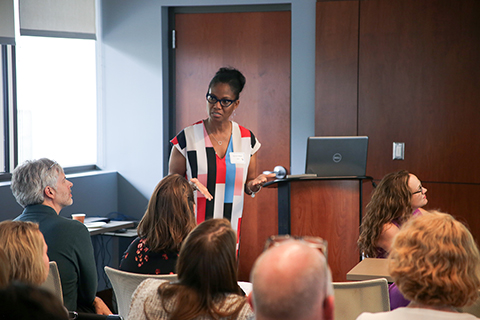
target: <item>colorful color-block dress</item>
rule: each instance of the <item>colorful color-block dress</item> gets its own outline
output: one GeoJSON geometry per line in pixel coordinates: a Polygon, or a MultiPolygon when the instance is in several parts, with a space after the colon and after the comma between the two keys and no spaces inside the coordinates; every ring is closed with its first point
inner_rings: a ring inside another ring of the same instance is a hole
{"type": "Polygon", "coordinates": [[[232,121],[232,132],[225,157],[221,158],[216,154],[203,122],[199,121],[181,131],[171,142],[186,159],[186,179],[197,178],[199,182],[206,186],[213,198],[210,202],[199,192],[196,192],[196,218],[198,223],[211,218],[226,218],[230,221],[234,230],[239,233],[243,208],[244,192],[244,186],[247,176],[251,156],[257,152],[261,145],[252,132],[232,121]]]}

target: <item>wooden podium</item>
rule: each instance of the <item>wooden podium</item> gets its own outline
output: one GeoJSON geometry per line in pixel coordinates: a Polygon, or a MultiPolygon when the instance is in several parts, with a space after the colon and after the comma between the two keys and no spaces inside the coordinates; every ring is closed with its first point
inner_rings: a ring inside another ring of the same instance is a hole
{"type": "Polygon", "coordinates": [[[357,243],[361,218],[362,202],[362,185],[365,180],[370,180],[370,177],[343,177],[329,178],[308,177],[304,178],[295,178],[279,179],[265,184],[266,187],[278,187],[278,234],[288,234],[300,236],[318,236],[328,241],[328,263],[332,271],[333,281],[346,281],[346,275],[360,260],[360,256],[357,243]]]}

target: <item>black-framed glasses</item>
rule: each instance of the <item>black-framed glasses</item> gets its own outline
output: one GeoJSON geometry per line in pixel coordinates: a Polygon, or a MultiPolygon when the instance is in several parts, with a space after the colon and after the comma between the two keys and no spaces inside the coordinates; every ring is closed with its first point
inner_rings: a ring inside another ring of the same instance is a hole
{"type": "Polygon", "coordinates": [[[412,195],[417,194],[419,193],[424,194],[424,188],[426,191],[426,187],[425,189],[422,185],[420,186],[418,191],[412,193],[412,195]]]}
{"type": "Polygon", "coordinates": [[[220,105],[224,108],[226,108],[233,104],[238,99],[233,100],[225,99],[218,99],[216,96],[209,93],[207,93],[206,96],[206,101],[214,105],[218,102],[220,102],[220,105]]]}

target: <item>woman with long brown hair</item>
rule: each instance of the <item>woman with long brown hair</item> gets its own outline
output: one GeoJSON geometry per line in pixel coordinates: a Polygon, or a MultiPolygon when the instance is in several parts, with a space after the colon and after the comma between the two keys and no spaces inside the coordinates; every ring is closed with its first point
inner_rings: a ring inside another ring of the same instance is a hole
{"type": "MultiPolygon", "coordinates": [[[[419,179],[413,174],[405,170],[400,171],[387,174],[380,182],[373,192],[371,200],[367,205],[365,214],[362,219],[359,238],[357,242],[361,252],[365,257],[378,258],[386,258],[393,242],[394,237],[398,234],[402,225],[413,216],[421,214],[426,211],[420,208],[424,206],[428,203],[426,195],[427,189],[423,187],[419,179]]],[[[394,283],[389,287],[391,309],[406,306],[409,302],[400,292],[394,283]]]]}
{"type": "Polygon", "coordinates": [[[367,204],[365,213],[362,220],[358,242],[359,248],[365,257],[378,258],[386,258],[390,249],[394,236],[398,233],[399,227],[411,217],[425,211],[420,208],[428,203],[426,196],[427,189],[423,187],[418,178],[414,175],[405,170],[387,174],[380,182],[372,194],[371,201],[367,204]]]}
{"type": "Polygon", "coordinates": [[[128,319],[132,320],[157,319],[181,320],[198,319],[248,319],[254,315],[237,282],[237,265],[235,256],[236,248],[236,235],[227,219],[210,219],[199,224],[189,235],[182,246],[177,263],[178,281],[171,283],[164,280],[148,279],[142,282],[133,295],[128,319]]]}
{"type": "Polygon", "coordinates": [[[148,207],[138,226],[137,231],[139,236],[130,245],[124,254],[120,266],[120,270],[146,274],[166,274],[175,273],[175,266],[181,245],[188,234],[196,225],[194,215],[195,207],[193,189],[185,178],[177,174],[171,174],[162,179],[157,185],[149,201],[148,207]]]}

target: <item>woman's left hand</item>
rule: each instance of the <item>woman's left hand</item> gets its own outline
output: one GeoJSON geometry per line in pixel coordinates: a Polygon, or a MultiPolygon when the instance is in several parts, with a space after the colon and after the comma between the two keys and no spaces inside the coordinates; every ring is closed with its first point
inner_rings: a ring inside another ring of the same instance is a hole
{"type": "Polygon", "coordinates": [[[262,173],[254,179],[249,182],[248,185],[248,189],[252,192],[258,192],[265,183],[269,181],[267,180],[270,178],[274,178],[276,177],[276,173],[264,174],[262,173]]]}

